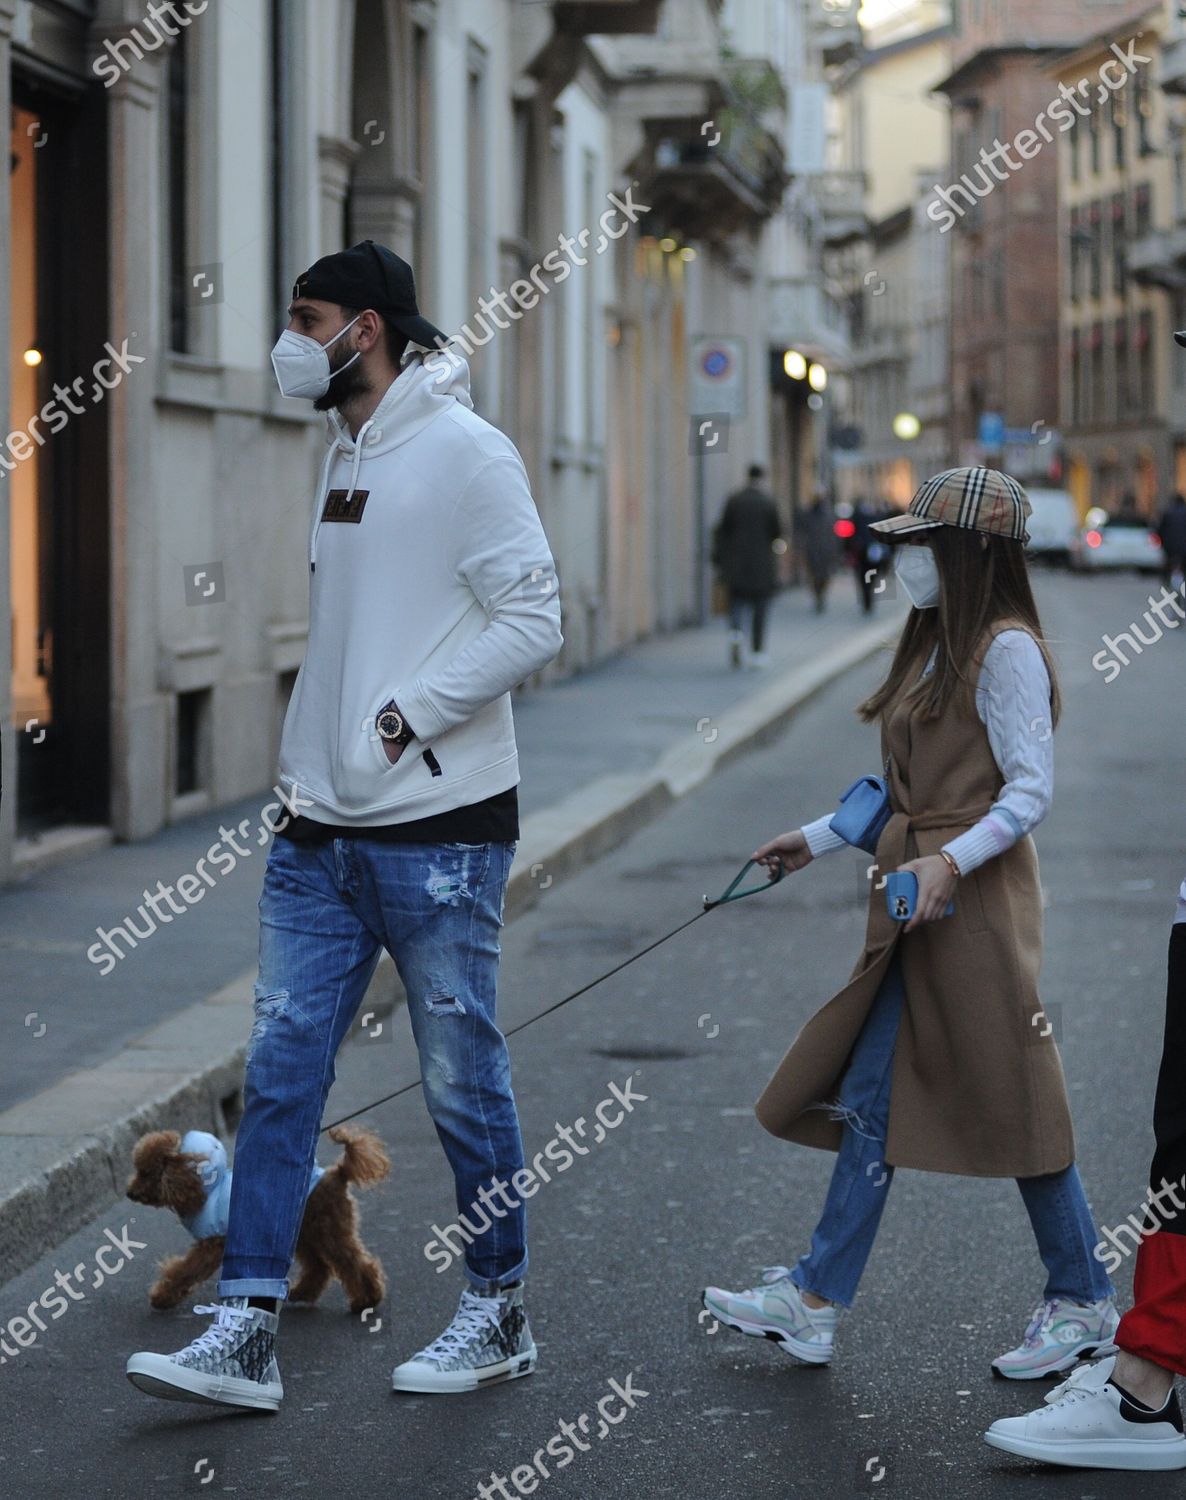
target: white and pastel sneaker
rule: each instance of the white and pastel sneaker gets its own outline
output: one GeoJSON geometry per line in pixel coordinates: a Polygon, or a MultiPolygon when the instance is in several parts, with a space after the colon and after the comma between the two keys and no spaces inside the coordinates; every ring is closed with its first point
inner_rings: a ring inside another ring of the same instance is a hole
{"type": "Polygon", "coordinates": [[[1012,1379],[1040,1379],[1067,1370],[1083,1357],[1116,1353],[1114,1335],[1121,1319],[1111,1297],[1088,1304],[1080,1304],[1064,1299],[1045,1300],[1037,1307],[1018,1347],[992,1361],[993,1374],[1012,1379]]]}
{"type": "Polygon", "coordinates": [[[535,1368],[537,1352],[524,1311],[522,1280],[493,1296],[484,1296],[466,1287],[452,1322],[435,1341],[393,1370],[392,1387],[395,1391],[429,1393],[458,1393],[530,1374],[535,1368]]]}
{"type": "Polygon", "coordinates": [[[831,1360],[834,1330],[840,1312],[834,1305],[818,1309],[807,1307],[787,1267],[777,1266],[764,1269],[760,1287],[734,1292],[711,1286],[702,1293],[703,1306],[720,1322],[743,1333],[772,1340],[806,1364],[826,1364],[831,1360]]]}
{"type": "Polygon", "coordinates": [[[987,1444],[1020,1457],[1065,1466],[1150,1471],[1186,1469],[1186,1440],[1178,1397],[1172,1389],[1164,1406],[1157,1412],[1135,1404],[1109,1380],[1115,1364],[1114,1356],[1082,1365],[1045,1397],[1046,1404],[1023,1416],[997,1420],[984,1435],[987,1444]]]}
{"type": "Polygon", "coordinates": [[[185,1348],[171,1355],[144,1352],[131,1355],[126,1364],[126,1376],[140,1391],[166,1399],[276,1411],[284,1394],[274,1349],[279,1316],[259,1307],[249,1307],[247,1297],[230,1297],[217,1304],[195,1306],[194,1313],[214,1315],[214,1323],[185,1348]]]}

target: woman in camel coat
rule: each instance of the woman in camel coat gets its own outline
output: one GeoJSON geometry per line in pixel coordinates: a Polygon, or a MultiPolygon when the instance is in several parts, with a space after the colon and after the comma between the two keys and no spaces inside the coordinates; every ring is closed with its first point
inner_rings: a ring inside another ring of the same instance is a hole
{"type": "MultiPolygon", "coordinates": [[[[757,1103],[763,1127],[783,1139],[838,1152],[832,1183],[810,1249],[793,1269],[771,1267],[758,1287],[737,1293],[709,1287],[703,1301],[716,1318],[741,1331],[772,1339],[810,1364],[830,1361],[838,1309],[851,1306],[896,1167],[1018,1180],[1047,1272],[1046,1288],[1019,1347],[992,1362],[998,1374],[1027,1380],[1052,1374],[1110,1343],[1118,1319],[1108,1277],[1093,1251],[1098,1239],[1074,1161],[1074,1142],[1060,1058],[1036,989],[1042,949],[1042,911],[1036,854],[1030,832],[1049,807],[1058,692],[1027,575],[1023,546],[1030,503],[1017,482],[993,469],[948,470],[923,484],[905,513],[873,526],[899,545],[895,572],[913,607],[886,680],[860,709],[865,720],[879,722],[892,813],[875,850],[877,871],[911,870],[919,880],[916,912],[904,925],[890,918],[879,881],[871,881],[865,944],[848,984],[805,1024],[757,1103]]],[[[826,818],[764,844],[753,856],[770,870],[797,870],[841,841],[826,818]]]]}

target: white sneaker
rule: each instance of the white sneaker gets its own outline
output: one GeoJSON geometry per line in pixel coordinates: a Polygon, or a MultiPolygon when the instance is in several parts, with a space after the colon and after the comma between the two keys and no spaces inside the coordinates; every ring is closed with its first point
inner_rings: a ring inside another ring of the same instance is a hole
{"type": "Polygon", "coordinates": [[[1064,1299],[1047,1300],[1038,1305],[1018,1347],[992,1361],[993,1373],[1012,1379],[1041,1379],[1071,1368],[1081,1357],[1116,1353],[1114,1336],[1121,1318],[1111,1297],[1088,1304],[1080,1304],[1064,1299]]]}
{"type": "Polygon", "coordinates": [[[429,1393],[451,1393],[467,1391],[532,1373],[538,1356],[523,1307],[523,1283],[519,1281],[496,1296],[482,1296],[468,1288],[463,1291],[457,1313],[451,1323],[434,1342],[392,1371],[392,1388],[397,1391],[429,1393]]]}
{"type": "Polygon", "coordinates": [[[1157,1413],[1136,1405],[1109,1381],[1116,1361],[1113,1356],[1079,1366],[1069,1378],[1047,1395],[1045,1405],[1025,1415],[996,1421],[984,1435],[989,1445],[1024,1458],[1067,1466],[1151,1471],[1186,1469],[1186,1441],[1177,1393],[1172,1390],[1165,1405],[1157,1413]]]}
{"type": "Polygon", "coordinates": [[[772,1340],[803,1362],[811,1364],[826,1364],[831,1360],[833,1337],[839,1310],[831,1305],[818,1309],[807,1307],[787,1267],[776,1266],[764,1269],[760,1287],[739,1292],[731,1292],[711,1286],[702,1293],[703,1306],[719,1321],[743,1333],[772,1340]]]}
{"type": "Polygon", "coordinates": [[[277,1411],[284,1393],[273,1348],[279,1315],[247,1304],[247,1297],[233,1297],[215,1305],[197,1305],[194,1313],[215,1315],[215,1323],[184,1349],[171,1355],[144,1352],[131,1355],[125,1370],[131,1383],[143,1392],[167,1399],[277,1411]]]}

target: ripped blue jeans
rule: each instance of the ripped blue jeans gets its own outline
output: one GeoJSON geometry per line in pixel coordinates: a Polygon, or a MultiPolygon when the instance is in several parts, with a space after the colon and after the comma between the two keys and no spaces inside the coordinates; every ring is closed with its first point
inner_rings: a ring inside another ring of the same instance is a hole
{"type": "MultiPolygon", "coordinates": [[[[879,1226],[895,1168],[884,1163],[894,1055],[904,994],[899,951],[895,951],[857,1042],[841,1086],[837,1111],[844,1119],[843,1135],[824,1208],[808,1251],[790,1271],[798,1288],[850,1308],[879,1226]]],[[[1104,1268],[1092,1252],[1099,1238],[1075,1163],[1060,1172],[1017,1180],[1047,1275],[1044,1299],[1064,1298],[1083,1304],[1109,1297],[1114,1291],[1104,1268]]]]}
{"type": "Polygon", "coordinates": [[[260,962],[244,1087],[244,1113],[236,1141],[229,1220],[218,1294],[284,1297],[338,1051],[385,948],[391,953],[407,993],[409,1017],[419,1054],[425,1100],[454,1175],[456,1205],[471,1233],[452,1227],[449,1242],[475,1289],[488,1293],[517,1280],[527,1267],[525,1210],[512,1194],[494,1200],[492,1179],[508,1181],[525,1164],[505,1041],[496,1023],[496,986],[506,884],[516,845],[508,842],[415,844],[349,837],[301,844],[276,836],[269,854],[260,903],[260,962]]]}

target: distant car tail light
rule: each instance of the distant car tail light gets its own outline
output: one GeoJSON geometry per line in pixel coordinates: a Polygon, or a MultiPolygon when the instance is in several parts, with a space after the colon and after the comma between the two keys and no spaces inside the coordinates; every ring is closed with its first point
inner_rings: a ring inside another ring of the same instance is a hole
{"type": "Polygon", "coordinates": [[[1099,531],[1093,530],[1088,532],[1084,538],[1086,545],[1094,549],[1099,547],[1102,542],[1102,537],[1099,531]]]}
{"type": "Polygon", "coordinates": [[[1160,549],[1162,546],[1161,537],[1156,533],[1150,533],[1149,538],[1150,544],[1154,547],[1160,549]]]}
{"type": "Polygon", "coordinates": [[[844,539],[852,538],[856,531],[856,526],[850,519],[839,519],[834,524],[834,531],[837,537],[844,539]]]}

